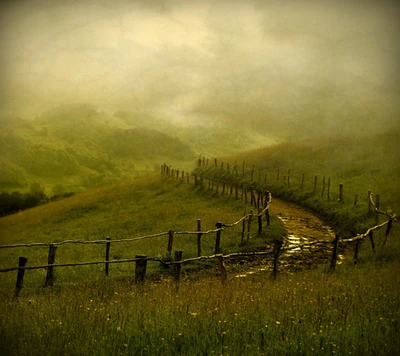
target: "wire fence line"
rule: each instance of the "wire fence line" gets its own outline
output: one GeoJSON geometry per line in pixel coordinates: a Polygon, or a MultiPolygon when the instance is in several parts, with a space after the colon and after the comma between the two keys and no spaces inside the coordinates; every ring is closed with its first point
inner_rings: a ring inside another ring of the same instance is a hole
{"type": "Polygon", "coordinates": [[[245,256],[260,257],[273,256],[273,273],[275,277],[278,269],[278,257],[285,252],[311,250],[317,248],[321,250],[333,250],[330,270],[335,268],[338,251],[339,243],[347,245],[356,241],[356,246],[354,258],[355,264],[358,258],[359,242],[368,236],[374,250],[373,232],[387,225],[385,244],[387,243],[392,226],[392,222],[396,220],[397,216],[391,212],[381,212],[372,199],[372,192],[370,196],[370,201],[376,213],[388,216],[388,220],[369,229],[364,233],[348,239],[341,239],[337,234],[334,241],[323,241],[319,240],[283,247],[283,240],[278,240],[266,251],[240,252],[223,255],[220,251],[219,242],[222,231],[226,228],[234,227],[241,223],[243,224],[242,235],[242,243],[244,242],[245,226],[246,219],[248,220],[247,233],[247,242],[250,235],[250,225],[253,217],[259,217],[259,226],[264,213],[268,214],[267,221],[269,225],[269,210],[272,200],[272,194],[267,192],[266,196],[259,195],[258,204],[253,204],[259,209],[256,214],[251,210],[235,222],[230,224],[217,222],[216,229],[192,231],[175,231],[171,230],[145,236],[114,240],[110,238],[95,241],[73,240],[67,240],[59,242],[5,245],[0,245],[0,248],[35,247],[50,246],[48,264],[38,266],[26,266],[28,258],[20,257],[18,267],[2,268],[0,272],[18,271],[15,293],[16,298],[22,288],[23,275],[25,270],[46,269],[47,273],[45,285],[50,287],[54,281],[53,268],[62,267],[105,264],[106,268],[106,275],[108,275],[108,268],[109,264],[136,262],[135,282],[143,282],[146,271],[147,261],[159,262],[165,266],[172,266],[175,270],[175,279],[179,281],[180,266],[186,263],[204,260],[217,259],[223,282],[226,283],[227,275],[223,260],[234,257],[240,258],[245,256]],[[134,258],[112,260],[108,259],[110,243],[129,242],[158,237],[169,235],[167,258],[151,257],[144,255],[138,255],[134,258]],[[106,244],[106,260],[55,264],[55,251],[57,246],[70,243],[75,244],[106,244]],[[202,235],[216,234],[216,243],[215,254],[206,256],[201,255],[199,244],[198,257],[182,259],[182,251],[175,251],[175,260],[171,259],[173,235],[185,235],[198,235],[198,244],[202,235]]]}

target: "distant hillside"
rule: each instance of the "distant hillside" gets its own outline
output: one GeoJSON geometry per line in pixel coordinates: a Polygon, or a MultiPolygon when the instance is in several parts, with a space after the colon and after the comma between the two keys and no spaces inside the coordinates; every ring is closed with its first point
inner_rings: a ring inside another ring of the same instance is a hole
{"type": "Polygon", "coordinates": [[[228,157],[220,157],[221,160],[234,163],[236,161],[240,166],[245,160],[247,169],[255,164],[256,170],[262,170],[262,179],[267,172],[270,182],[275,182],[278,168],[282,178],[289,170],[293,184],[299,184],[299,179],[304,172],[307,181],[312,181],[316,174],[320,180],[325,176],[332,179],[332,184],[344,183],[346,194],[354,197],[354,193],[367,195],[369,188],[375,194],[381,194],[382,202],[400,208],[400,183],[399,179],[400,173],[400,148],[398,130],[392,130],[384,133],[375,134],[362,138],[333,138],[329,140],[307,140],[288,143],[284,143],[246,152],[228,157]]]}
{"type": "Polygon", "coordinates": [[[30,183],[39,182],[50,193],[57,186],[57,190],[77,191],[116,181],[122,178],[136,176],[142,171],[155,171],[164,163],[189,169],[193,168],[195,161],[199,154],[215,155],[230,154],[267,144],[264,136],[242,131],[227,129],[217,126],[200,126],[180,127],[150,116],[144,112],[117,111],[112,115],[100,112],[92,104],[74,104],[53,109],[30,121],[4,115],[0,117],[0,190],[29,190],[30,183]]]}

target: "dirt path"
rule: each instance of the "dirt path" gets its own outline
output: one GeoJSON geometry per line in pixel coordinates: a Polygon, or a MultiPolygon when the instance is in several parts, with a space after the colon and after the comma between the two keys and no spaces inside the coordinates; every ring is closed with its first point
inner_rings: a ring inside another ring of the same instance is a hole
{"type": "Polygon", "coordinates": [[[270,209],[272,214],[278,215],[284,225],[289,239],[292,236],[304,241],[317,240],[333,240],[335,236],[333,230],[328,226],[313,213],[305,208],[290,202],[277,199],[273,199],[270,209]]]}
{"type": "MultiPolygon", "coordinates": [[[[312,212],[303,207],[293,203],[273,198],[270,208],[271,214],[277,215],[285,227],[286,235],[283,240],[283,248],[293,248],[282,254],[279,260],[280,270],[293,271],[310,267],[315,264],[325,260],[331,255],[330,250],[315,247],[311,249],[296,247],[301,244],[318,240],[321,241],[333,241],[335,235],[333,230],[328,226],[312,212]]],[[[268,271],[272,268],[271,263],[268,259],[258,260],[257,264],[238,273],[235,277],[245,277],[257,273],[268,271]]]]}

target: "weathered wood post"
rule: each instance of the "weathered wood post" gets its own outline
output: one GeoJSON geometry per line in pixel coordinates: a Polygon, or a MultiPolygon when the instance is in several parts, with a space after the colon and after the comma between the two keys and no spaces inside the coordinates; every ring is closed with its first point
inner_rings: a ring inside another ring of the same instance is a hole
{"type": "Polygon", "coordinates": [[[169,234],[167,249],[167,254],[170,258],[172,251],[174,236],[174,232],[173,230],[169,230],[168,234],[169,234]]]}
{"type": "MultiPolygon", "coordinates": [[[[54,285],[54,271],[52,266],[46,268],[47,270],[45,283],[45,287],[54,285]]],[[[49,245],[48,261],[48,265],[53,265],[55,262],[55,258],[57,247],[56,245],[52,244],[49,245]]]]}
{"type": "Polygon", "coordinates": [[[358,200],[358,194],[355,194],[354,201],[354,206],[357,206],[358,200]]]}
{"type": "Polygon", "coordinates": [[[221,275],[221,281],[223,285],[226,285],[227,283],[227,273],[223,259],[223,255],[221,254],[220,254],[216,256],[219,270],[221,275]]]}
{"type": "Polygon", "coordinates": [[[215,167],[217,167],[217,157],[216,159],[215,157],[214,162],[215,167]]]}
{"type": "Polygon", "coordinates": [[[274,245],[273,256],[274,254],[273,269],[273,277],[276,278],[278,271],[278,261],[281,248],[283,243],[282,240],[276,240],[274,245]]]}
{"type": "Polygon", "coordinates": [[[329,270],[330,271],[331,271],[335,270],[338,253],[339,235],[336,235],[335,237],[333,251],[331,263],[329,270]]]}
{"type": "Polygon", "coordinates": [[[223,223],[219,221],[215,225],[217,229],[216,234],[216,241],[214,253],[216,254],[221,253],[220,240],[221,242],[221,234],[223,223]]]}
{"type": "MultiPolygon", "coordinates": [[[[109,261],[110,249],[111,243],[110,239],[112,238],[108,237],[105,239],[107,240],[106,247],[105,261],[109,261]]],[[[109,263],[106,263],[105,266],[105,275],[108,276],[109,274],[109,263]]]]}
{"type": "Polygon", "coordinates": [[[385,233],[385,237],[384,246],[387,246],[389,238],[390,233],[391,231],[393,218],[394,217],[390,216],[385,233]]]}
{"type": "Polygon", "coordinates": [[[136,260],[135,277],[135,284],[143,283],[145,278],[146,271],[147,265],[147,256],[145,255],[140,254],[135,256],[136,260]]]}
{"type": "Polygon", "coordinates": [[[258,214],[257,218],[258,222],[258,236],[259,238],[262,234],[262,209],[260,208],[258,208],[258,214]]]}
{"type": "Polygon", "coordinates": [[[314,178],[314,189],[313,190],[314,194],[316,194],[317,186],[317,175],[315,175],[314,178]]]}
{"type": "MultiPolygon", "coordinates": [[[[203,234],[199,233],[197,235],[197,245],[198,253],[198,257],[200,257],[202,252],[201,249],[201,239],[202,235],[203,234]]],[[[201,219],[197,219],[197,231],[201,231],[201,219]]]]}
{"type": "Polygon", "coordinates": [[[361,244],[361,240],[360,239],[356,241],[354,256],[354,264],[355,266],[358,262],[358,256],[359,248],[361,244]]]}
{"type": "Polygon", "coordinates": [[[379,224],[379,213],[378,211],[380,207],[380,195],[378,194],[376,194],[375,199],[375,205],[376,211],[375,216],[376,224],[379,224]]]}
{"type": "Polygon", "coordinates": [[[373,235],[373,231],[370,231],[369,233],[369,237],[371,244],[371,248],[372,246],[373,253],[375,253],[375,247],[373,235]]]}
{"type": "Polygon", "coordinates": [[[343,203],[343,185],[341,182],[339,185],[339,202],[342,203],[343,203]]]}
{"type": "Polygon", "coordinates": [[[251,224],[253,217],[253,210],[250,210],[248,221],[247,232],[247,243],[248,243],[250,238],[251,224]]]}
{"type": "Polygon", "coordinates": [[[368,215],[371,216],[372,216],[372,210],[371,195],[372,194],[371,190],[368,190],[368,215]]]}
{"type": "Polygon", "coordinates": [[[244,243],[245,230],[246,222],[246,212],[245,210],[243,217],[242,224],[241,240],[241,244],[243,247],[244,243]]]}
{"type": "Polygon", "coordinates": [[[18,298],[21,290],[22,290],[23,286],[23,282],[25,271],[24,267],[25,267],[28,260],[28,258],[24,257],[19,257],[19,261],[18,266],[19,267],[17,275],[17,279],[15,288],[14,293],[14,297],[17,298],[18,298]]]}
{"type": "Polygon", "coordinates": [[[266,211],[265,209],[265,213],[267,224],[267,226],[270,226],[270,218],[269,207],[266,211]]]}
{"type": "Polygon", "coordinates": [[[328,178],[327,193],[327,199],[329,203],[330,200],[330,190],[331,182],[330,178],[328,178]]]}

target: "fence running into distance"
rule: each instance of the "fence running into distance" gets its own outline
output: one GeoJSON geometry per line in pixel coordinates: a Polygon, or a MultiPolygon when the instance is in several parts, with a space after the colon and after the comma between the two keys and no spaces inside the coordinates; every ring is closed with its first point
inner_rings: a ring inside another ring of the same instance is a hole
{"type": "MultiPolygon", "coordinates": [[[[173,266],[174,280],[179,283],[182,265],[191,262],[205,260],[216,259],[223,284],[227,283],[227,273],[223,259],[236,258],[244,258],[248,256],[271,257],[273,263],[272,272],[274,277],[278,273],[278,257],[284,252],[295,250],[310,250],[314,248],[323,248],[333,249],[330,271],[335,269],[339,247],[339,243],[344,244],[355,243],[354,263],[357,264],[360,243],[365,237],[369,237],[374,252],[373,231],[386,226],[385,237],[386,244],[394,221],[397,215],[380,211],[373,200],[371,192],[369,196],[370,203],[376,214],[388,216],[388,220],[371,228],[366,232],[349,239],[340,239],[338,234],[333,241],[312,241],[294,246],[282,247],[283,241],[278,239],[267,251],[255,252],[239,252],[222,255],[221,250],[221,236],[223,229],[235,227],[241,223],[241,244],[243,245],[249,242],[253,219],[257,218],[258,229],[256,234],[261,235],[263,226],[263,216],[268,227],[270,223],[269,207],[272,201],[271,193],[260,189],[255,189],[250,185],[226,185],[222,183],[222,194],[235,191],[235,197],[243,199],[248,203],[248,193],[250,197],[250,203],[258,210],[255,214],[252,210],[233,223],[228,224],[218,221],[214,229],[201,232],[201,220],[197,219],[197,231],[169,231],[145,236],[114,240],[107,238],[103,240],[88,241],[80,240],[68,240],[60,242],[5,245],[0,245],[0,249],[26,247],[49,247],[47,265],[27,266],[28,257],[19,257],[18,267],[2,268],[0,272],[8,272],[17,270],[17,280],[13,296],[18,297],[22,289],[25,270],[43,269],[47,271],[44,286],[52,286],[54,282],[54,267],[79,266],[101,264],[105,264],[105,273],[108,277],[110,264],[135,262],[135,283],[142,283],[145,278],[147,262],[154,261],[167,266],[173,266]],[[110,260],[110,251],[111,243],[132,242],[161,236],[168,236],[166,258],[154,257],[149,257],[145,255],[136,255],[135,258],[110,260]],[[57,247],[66,244],[105,244],[105,260],[56,264],[55,259],[57,247]],[[198,257],[183,259],[183,251],[174,251],[174,257],[172,255],[174,236],[179,234],[196,235],[197,241],[198,257]],[[208,234],[215,234],[215,247],[213,255],[202,256],[201,249],[201,237],[208,234]]],[[[189,184],[194,177],[194,184],[203,184],[203,177],[200,178],[196,175],[172,169],[164,164],[161,168],[162,178],[186,180],[189,184]]],[[[219,193],[219,181],[214,186],[214,181],[209,180],[209,189],[214,189],[219,193]]]]}

